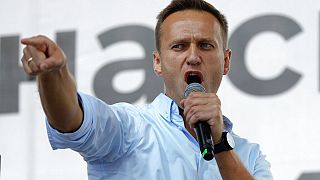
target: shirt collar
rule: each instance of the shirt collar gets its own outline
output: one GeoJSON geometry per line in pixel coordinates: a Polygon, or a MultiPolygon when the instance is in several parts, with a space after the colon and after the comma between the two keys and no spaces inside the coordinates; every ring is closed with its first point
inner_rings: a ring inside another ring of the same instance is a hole
{"type": "MultiPolygon", "coordinates": [[[[151,104],[153,105],[164,119],[169,122],[172,122],[173,119],[177,120],[177,118],[173,118],[170,116],[175,115],[179,115],[179,111],[178,106],[171,98],[162,93],[160,93],[154,100],[151,104]]],[[[223,121],[225,126],[225,130],[228,132],[231,132],[233,127],[233,123],[225,116],[223,116],[223,121]]],[[[175,123],[181,124],[181,122],[173,122],[173,123],[177,124],[175,123]]]]}
{"type": "Polygon", "coordinates": [[[174,102],[173,100],[164,94],[162,93],[160,93],[154,100],[151,104],[155,107],[160,114],[165,120],[170,121],[170,117],[171,107],[174,102]]]}

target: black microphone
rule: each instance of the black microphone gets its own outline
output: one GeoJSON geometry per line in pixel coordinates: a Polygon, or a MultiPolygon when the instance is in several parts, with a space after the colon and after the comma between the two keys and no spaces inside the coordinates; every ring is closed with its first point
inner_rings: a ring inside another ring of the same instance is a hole
{"type": "MultiPolygon", "coordinates": [[[[202,121],[198,121],[195,125],[197,139],[198,139],[200,150],[203,158],[208,161],[213,159],[214,155],[214,150],[213,141],[212,139],[210,127],[208,123],[202,121]]],[[[198,83],[189,83],[184,92],[184,96],[185,98],[192,92],[206,92],[205,88],[200,84],[198,83]]]]}

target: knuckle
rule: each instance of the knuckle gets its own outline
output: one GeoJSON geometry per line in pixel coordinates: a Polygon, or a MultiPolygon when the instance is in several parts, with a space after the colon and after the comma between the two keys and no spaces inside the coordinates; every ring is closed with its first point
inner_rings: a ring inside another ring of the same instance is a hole
{"type": "Polygon", "coordinates": [[[200,114],[197,112],[195,112],[193,116],[195,120],[201,119],[199,118],[201,117],[200,114]]]}
{"type": "Polygon", "coordinates": [[[190,117],[188,122],[189,122],[190,125],[192,125],[196,122],[194,122],[194,118],[192,117],[190,117]]]}
{"type": "Polygon", "coordinates": [[[39,71],[38,67],[34,64],[29,63],[31,64],[29,65],[31,70],[36,73],[37,72],[39,71]]]}
{"type": "Polygon", "coordinates": [[[34,75],[33,71],[30,69],[24,68],[25,71],[27,75],[34,75]]]}
{"type": "Polygon", "coordinates": [[[32,54],[34,49],[31,45],[27,45],[26,48],[26,53],[32,54]]]}
{"type": "Polygon", "coordinates": [[[26,54],[27,52],[27,46],[23,48],[23,54],[26,54]]]}
{"type": "Polygon", "coordinates": [[[221,108],[220,104],[214,104],[213,106],[214,110],[220,110],[221,108]]]}
{"type": "Polygon", "coordinates": [[[214,110],[213,116],[215,117],[213,118],[219,118],[221,114],[221,111],[219,109],[215,109],[217,110],[214,110]]]}
{"type": "Polygon", "coordinates": [[[192,98],[196,97],[196,92],[191,92],[189,95],[190,98],[192,98]]]}
{"type": "Polygon", "coordinates": [[[196,112],[195,108],[191,108],[189,111],[190,114],[195,114],[196,112]]]}
{"type": "Polygon", "coordinates": [[[45,36],[41,34],[40,34],[35,37],[39,38],[44,38],[45,36]]]}

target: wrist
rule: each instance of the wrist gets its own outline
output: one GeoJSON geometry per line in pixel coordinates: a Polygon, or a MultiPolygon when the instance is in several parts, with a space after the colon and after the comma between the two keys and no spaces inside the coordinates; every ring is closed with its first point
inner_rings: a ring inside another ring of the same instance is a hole
{"type": "Polygon", "coordinates": [[[215,145],[220,143],[221,142],[223,137],[222,138],[223,134],[223,129],[219,130],[220,131],[216,130],[212,131],[214,132],[212,135],[213,144],[215,145]]]}
{"type": "Polygon", "coordinates": [[[65,65],[64,65],[59,68],[53,69],[47,72],[43,72],[37,76],[38,80],[44,80],[55,79],[61,77],[65,77],[65,75],[69,74],[68,68],[66,63],[65,65]]]}
{"type": "Polygon", "coordinates": [[[222,133],[221,131],[220,135],[215,135],[217,136],[213,137],[213,141],[214,145],[221,143],[222,139],[222,133]]]}
{"type": "Polygon", "coordinates": [[[219,143],[214,144],[214,154],[217,154],[225,151],[229,151],[233,149],[235,147],[235,143],[233,138],[231,134],[227,132],[222,132],[221,138],[219,143]]]}

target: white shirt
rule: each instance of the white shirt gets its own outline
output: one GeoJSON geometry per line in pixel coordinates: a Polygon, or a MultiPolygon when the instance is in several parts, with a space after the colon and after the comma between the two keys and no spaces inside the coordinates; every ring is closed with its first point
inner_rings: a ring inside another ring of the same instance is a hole
{"type": "MultiPolygon", "coordinates": [[[[84,118],[81,126],[75,133],[61,133],[54,129],[47,123],[47,128],[49,140],[53,149],[70,148],[80,153],[88,165],[88,176],[90,180],[110,179],[119,180],[137,179],[154,180],[168,180],[172,179],[177,180],[218,180],[222,179],[215,159],[208,161],[204,160],[201,156],[198,143],[194,137],[190,134],[184,126],[183,118],[179,114],[179,110],[177,104],[171,99],[163,94],[158,95],[153,102],[140,108],[126,103],[119,103],[112,105],[108,105],[94,97],[79,93],[80,100],[84,111],[84,118]]],[[[230,120],[224,117],[225,130],[231,133],[235,141],[236,146],[234,150],[250,173],[258,180],[267,179],[273,179],[270,170],[270,164],[265,160],[265,156],[260,152],[259,145],[251,143],[244,139],[236,135],[232,131],[232,124],[230,120]]]]}

